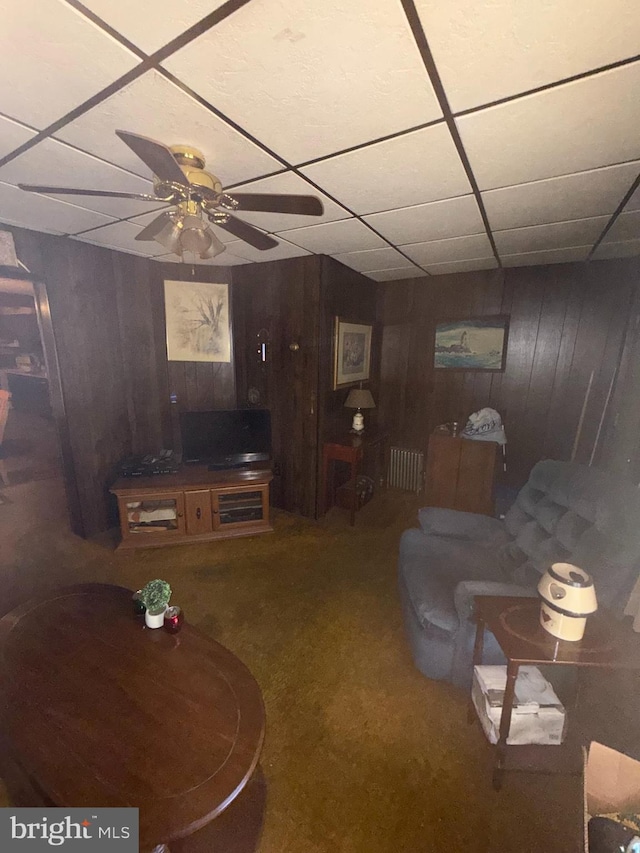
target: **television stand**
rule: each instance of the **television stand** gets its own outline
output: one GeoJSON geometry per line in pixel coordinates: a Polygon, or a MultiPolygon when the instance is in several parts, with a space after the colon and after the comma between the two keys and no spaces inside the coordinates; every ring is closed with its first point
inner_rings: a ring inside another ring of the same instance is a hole
{"type": "Polygon", "coordinates": [[[206,465],[181,465],[176,473],[157,477],[119,478],[109,490],[117,497],[122,539],[118,549],[134,549],[142,547],[160,547],[171,544],[202,542],[253,535],[273,531],[269,518],[269,486],[273,475],[268,463],[250,463],[239,469],[210,470],[206,465]]]}

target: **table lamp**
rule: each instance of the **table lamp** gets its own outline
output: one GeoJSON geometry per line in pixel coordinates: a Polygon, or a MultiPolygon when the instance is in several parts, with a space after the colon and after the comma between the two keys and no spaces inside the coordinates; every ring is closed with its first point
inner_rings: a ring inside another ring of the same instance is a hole
{"type": "Polygon", "coordinates": [[[344,404],[348,408],[354,408],[357,410],[353,417],[352,428],[352,432],[360,433],[364,431],[364,418],[361,409],[368,409],[375,408],[375,403],[369,389],[357,388],[359,389],[351,389],[344,404]]]}
{"type": "Polygon", "coordinates": [[[562,640],[579,641],[583,637],[587,616],[597,610],[597,601],[592,578],[582,569],[574,565],[566,563],[554,563],[542,577],[538,585],[538,592],[541,599],[540,624],[549,633],[562,640]]]}

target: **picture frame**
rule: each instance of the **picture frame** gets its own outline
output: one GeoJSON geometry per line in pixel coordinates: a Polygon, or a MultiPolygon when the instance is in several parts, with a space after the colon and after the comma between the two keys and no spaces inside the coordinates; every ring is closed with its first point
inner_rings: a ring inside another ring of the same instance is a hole
{"type": "Polygon", "coordinates": [[[463,371],[468,372],[500,372],[505,371],[508,341],[509,315],[485,315],[467,318],[440,320],[436,323],[434,337],[434,357],[433,366],[435,370],[463,371]]]}
{"type": "Polygon", "coordinates": [[[165,280],[164,284],[167,355],[168,361],[231,363],[231,335],[229,297],[229,286],[225,283],[217,283],[165,280]]]}
{"type": "Polygon", "coordinates": [[[334,355],[333,390],[358,384],[369,379],[370,374],[371,348],[373,325],[349,322],[336,315],[334,329],[334,355]]]}

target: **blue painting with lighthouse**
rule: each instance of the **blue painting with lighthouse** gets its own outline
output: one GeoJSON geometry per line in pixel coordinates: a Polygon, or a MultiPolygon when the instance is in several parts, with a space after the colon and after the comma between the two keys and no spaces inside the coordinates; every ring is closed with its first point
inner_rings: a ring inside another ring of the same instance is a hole
{"type": "Polygon", "coordinates": [[[508,318],[505,314],[441,322],[436,325],[434,356],[434,368],[439,369],[480,370],[499,371],[503,370],[505,361],[508,325],[508,318]]]}

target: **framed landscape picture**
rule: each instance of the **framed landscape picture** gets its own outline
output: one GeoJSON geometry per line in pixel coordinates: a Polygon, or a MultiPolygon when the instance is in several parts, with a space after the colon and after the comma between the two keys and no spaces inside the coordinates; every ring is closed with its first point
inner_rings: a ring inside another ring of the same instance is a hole
{"type": "Polygon", "coordinates": [[[361,382],[369,379],[370,369],[371,343],[373,326],[347,322],[336,316],[334,334],[334,367],[333,386],[334,390],[361,382]]]}
{"type": "Polygon", "coordinates": [[[474,371],[504,371],[506,361],[509,317],[505,315],[492,315],[456,320],[441,321],[437,323],[435,333],[434,360],[434,369],[474,371]]]}
{"type": "Polygon", "coordinates": [[[212,362],[231,362],[231,343],[228,284],[222,283],[212,283],[164,280],[167,350],[168,361],[212,362]]]}

